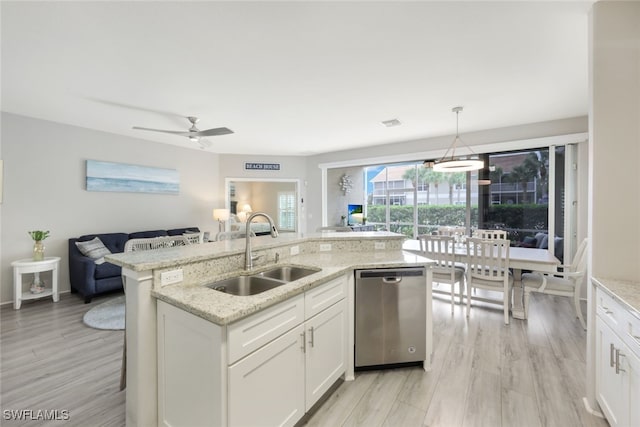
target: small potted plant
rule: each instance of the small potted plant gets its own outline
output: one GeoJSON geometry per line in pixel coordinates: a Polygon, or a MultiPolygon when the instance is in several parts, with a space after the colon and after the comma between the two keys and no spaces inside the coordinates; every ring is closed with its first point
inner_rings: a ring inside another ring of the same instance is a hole
{"type": "Polygon", "coordinates": [[[49,231],[35,230],[33,231],[29,231],[28,233],[34,241],[33,256],[33,261],[42,261],[44,258],[44,252],[45,248],[42,242],[44,240],[49,236],[50,232],[49,231]]]}

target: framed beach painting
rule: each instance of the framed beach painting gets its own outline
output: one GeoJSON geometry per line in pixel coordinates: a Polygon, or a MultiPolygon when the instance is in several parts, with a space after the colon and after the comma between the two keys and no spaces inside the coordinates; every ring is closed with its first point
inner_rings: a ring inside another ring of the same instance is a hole
{"type": "Polygon", "coordinates": [[[169,194],[179,194],[179,175],[177,170],[118,163],[90,160],[86,160],[86,191],[127,192],[158,193],[169,194]]]}

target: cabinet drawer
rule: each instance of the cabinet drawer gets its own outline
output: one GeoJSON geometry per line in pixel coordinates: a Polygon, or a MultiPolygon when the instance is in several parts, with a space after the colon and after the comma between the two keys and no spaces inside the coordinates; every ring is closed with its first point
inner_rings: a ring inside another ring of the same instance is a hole
{"type": "Polygon", "coordinates": [[[596,292],[596,305],[597,313],[610,327],[619,332],[618,327],[621,324],[625,310],[621,305],[614,300],[611,296],[601,289],[597,287],[596,292]]]}
{"type": "Polygon", "coordinates": [[[624,314],[623,322],[624,330],[622,334],[623,339],[627,345],[636,355],[636,356],[640,357],[640,319],[636,317],[631,312],[627,311],[624,314]]]}
{"type": "Polygon", "coordinates": [[[326,283],[305,293],[305,320],[310,318],[339,301],[345,298],[346,292],[346,278],[343,276],[326,283]]]}
{"type": "Polygon", "coordinates": [[[250,353],[256,350],[304,321],[304,295],[299,295],[295,297],[232,324],[228,326],[227,338],[229,365],[250,353]]]}

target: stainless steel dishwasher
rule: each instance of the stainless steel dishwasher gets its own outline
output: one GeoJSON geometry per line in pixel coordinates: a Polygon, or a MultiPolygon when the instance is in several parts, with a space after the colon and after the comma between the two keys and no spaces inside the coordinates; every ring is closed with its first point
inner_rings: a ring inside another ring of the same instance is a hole
{"type": "Polygon", "coordinates": [[[426,272],[424,267],[360,270],[355,270],[355,367],[361,367],[424,361],[426,352],[426,272]]]}

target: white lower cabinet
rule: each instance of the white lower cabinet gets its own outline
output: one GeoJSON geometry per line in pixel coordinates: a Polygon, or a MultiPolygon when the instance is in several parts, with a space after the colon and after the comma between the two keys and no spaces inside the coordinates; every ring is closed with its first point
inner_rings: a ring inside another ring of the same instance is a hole
{"type": "Polygon", "coordinates": [[[305,374],[305,355],[302,351],[304,336],[304,325],[298,326],[228,368],[228,390],[229,426],[291,426],[305,413],[304,395],[300,392],[301,382],[305,374]]]}
{"type": "Polygon", "coordinates": [[[305,392],[306,410],[308,411],[331,386],[346,370],[346,352],[347,322],[345,306],[345,301],[341,300],[305,322],[305,336],[306,340],[305,357],[305,392]]]}
{"type": "Polygon", "coordinates": [[[158,367],[159,389],[158,403],[160,424],[166,426],[288,426],[295,424],[318,400],[347,369],[347,338],[346,277],[341,277],[227,326],[219,326],[163,302],[158,301],[158,367]]]}
{"type": "Polygon", "coordinates": [[[637,334],[640,320],[603,292],[598,289],[597,296],[596,337],[596,398],[610,425],[614,427],[640,426],[640,338],[637,334]]]}

